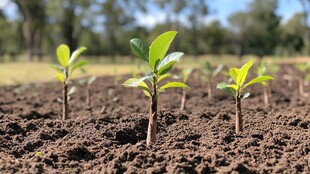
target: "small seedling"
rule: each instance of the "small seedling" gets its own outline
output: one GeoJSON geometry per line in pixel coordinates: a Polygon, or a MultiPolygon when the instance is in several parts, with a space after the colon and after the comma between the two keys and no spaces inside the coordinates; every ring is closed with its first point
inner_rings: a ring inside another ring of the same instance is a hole
{"type": "Polygon", "coordinates": [[[183,53],[179,52],[174,52],[170,54],[165,57],[166,54],[177,32],[173,31],[169,31],[162,34],[155,39],[152,43],[150,47],[145,43],[141,39],[135,38],[130,41],[131,47],[134,53],[138,59],[149,65],[150,71],[145,77],[139,78],[131,78],[124,82],[122,86],[129,87],[135,87],[143,90],[144,94],[150,98],[150,108],[148,129],[147,136],[147,147],[155,143],[156,143],[157,121],[157,106],[159,94],[163,92],[167,89],[176,87],[185,88],[189,88],[186,84],[179,82],[168,82],[167,84],[160,86],[160,81],[170,76],[168,72],[172,70],[175,63],[179,61],[183,53]]]}
{"type": "MultiPolygon", "coordinates": [[[[186,88],[182,88],[182,97],[180,109],[182,112],[185,108],[186,109],[187,93],[187,92],[186,88]]],[[[191,73],[193,69],[191,68],[186,68],[188,69],[183,69],[182,71],[182,75],[181,75],[183,83],[186,84],[187,81],[189,76],[191,73]]]]}
{"type": "Polygon", "coordinates": [[[86,97],[85,102],[87,106],[90,106],[91,104],[91,94],[90,87],[92,84],[96,79],[96,77],[94,76],[90,76],[92,77],[87,77],[89,78],[79,80],[79,83],[82,84],[87,84],[86,89],[86,97]]]}
{"type": "Polygon", "coordinates": [[[68,118],[68,99],[72,94],[76,92],[76,88],[72,87],[68,93],[68,86],[70,78],[73,72],[77,69],[89,63],[88,62],[88,61],[83,60],[78,62],[79,63],[73,64],[73,63],[78,56],[84,51],[87,49],[85,47],[81,47],[73,52],[71,56],[70,55],[70,50],[68,46],[64,44],[61,44],[57,49],[56,53],[59,61],[60,65],[51,65],[51,67],[57,71],[56,77],[63,85],[63,98],[61,102],[62,102],[63,106],[63,112],[62,119],[64,120],[68,118]]]}
{"type": "Polygon", "coordinates": [[[296,68],[298,69],[300,73],[299,77],[298,81],[299,79],[299,92],[300,96],[306,96],[306,93],[304,91],[304,87],[305,79],[306,79],[308,75],[309,77],[310,69],[310,62],[306,62],[308,63],[304,63],[296,64],[296,68]]]}
{"type": "Polygon", "coordinates": [[[236,84],[228,84],[224,82],[217,85],[217,89],[218,88],[224,91],[235,98],[236,121],[236,132],[237,134],[243,131],[243,126],[241,105],[241,101],[246,98],[249,97],[250,93],[246,92],[248,93],[243,94],[244,90],[251,85],[264,82],[268,80],[274,79],[270,76],[263,76],[257,77],[251,80],[247,83],[245,83],[247,75],[249,70],[253,64],[253,60],[251,60],[248,62],[239,69],[237,68],[231,68],[230,71],[230,75],[235,83],[236,84]]]}
{"type": "MultiPolygon", "coordinates": [[[[264,104],[267,105],[269,104],[269,93],[268,95],[269,88],[269,84],[265,81],[261,82],[261,83],[263,87],[263,88],[264,104]]],[[[258,77],[263,76],[266,74],[267,69],[266,65],[262,62],[258,67],[257,69],[257,73],[258,77]]]]}
{"type": "Polygon", "coordinates": [[[210,63],[208,62],[206,62],[202,67],[202,71],[205,76],[203,76],[203,80],[207,83],[208,99],[212,99],[213,95],[212,87],[213,85],[213,79],[220,73],[223,68],[223,66],[224,65],[220,64],[214,69],[212,67],[210,63]]]}

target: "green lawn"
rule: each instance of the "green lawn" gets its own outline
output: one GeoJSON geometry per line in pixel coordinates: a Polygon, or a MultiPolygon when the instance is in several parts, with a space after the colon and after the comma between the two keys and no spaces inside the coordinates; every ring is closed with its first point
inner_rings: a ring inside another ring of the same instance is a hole
{"type": "MultiPolygon", "coordinates": [[[[0,85],[5,85],[20,84],[32,82],[43,81],[50,81],[54,80],[55,71],[49,67],[49,63],[41,63],[37,62],[31,63],[24,61],[9,63],[1,63],[0,66],[0,85]]],[[[76,71],[73,78],[95,75],[95,76],[114,75],[119,75],[128,74],[134,71],[136,73],[145,71],[148,67],[137,65],[139,61],[134,59],[132,61],[128,58],[121,57],[116,59],[116,63],[112,63],[108,61],[96,61],[99,63],[93,63],[85,66],[87,73],[86,75],[80,71],[76,71]]],[[[247,56],[240,62],[236,57],[232,56],[204,56],[196,57],[184,56],[181,60],[177,67],[183,68],[186,67],[191,67],[196,68],[200,67],[203,62],[207,61],[211,61],[213,65],[221,63],[231,66],[239,65],[244,62],[253,57],[254,56],[247,56]]],[[[309,61],[309,58],[293,59],[288,59],[272,58],[274,62],[279,63],[291,63],[297,61],[309,61]]],[[[93,62],[92,60],[90,57],[90,61],[93,62]]]]}

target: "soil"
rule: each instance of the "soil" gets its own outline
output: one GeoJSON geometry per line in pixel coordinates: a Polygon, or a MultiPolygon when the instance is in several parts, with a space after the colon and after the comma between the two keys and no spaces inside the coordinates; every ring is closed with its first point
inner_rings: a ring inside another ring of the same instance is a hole
{"type": "MultiPolygon", "coordinates": [[[[244,118],[244,132],[237,135],[234,128],[235,115],[233,98],[228,96],[221,91],[214,89],[214,98],[208,101],[207,86],[199,79],[197,74],[193,74],[188,83],[191,89],[188,93],[187,110],[179,112],[182,91],[178,89],[170,89],[160,96],[158,134],[158,142],[151,148],[146,147],[146,135],[148,120],[149,101],[140,90],[123,88],[121,84],[128,76],[123,78],[118,84],[114,84],[114,77],[102,77],[97,79],[90,88],[92,93],[92,101],[90,107],[85,104],[86,85],[81,85],[75,80],[72,85],[77,85],[79,92],[70,99],[70,119],[61,122],[62,107],[57,98],[62,96],[61,86],[56,82],[15,86],[0,87],[0,173],[171,173],[306,173],[310,173],[310,98],[298,96],[297,80],[291,87],[288,82],[282,80],[280,75],[272,82],[271,90],[272,98],[268,107],[263,102],[263,91],[260,85],[250,88],[251,96],[242,102],[242,106],[244,118]]],[[[288,66],[284,66],[279,74],[284,74],[288,66]]],[[[215,82],[223,81],[224,77],[218,77],[215,82]]],[[[310,87],[306,85],[305,90],[310,93],[310,87]]]]}

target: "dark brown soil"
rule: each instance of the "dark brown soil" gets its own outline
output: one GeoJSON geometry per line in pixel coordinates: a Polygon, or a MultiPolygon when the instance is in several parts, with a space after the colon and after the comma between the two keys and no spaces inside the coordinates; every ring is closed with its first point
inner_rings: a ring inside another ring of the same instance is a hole
{"type": "MultiPolygon", "coordinates": [[[[244,132],[238,136],[234,132],[234,99],[227,96],[221,91],[214,89],[215,95],[213,101],[208,100],[206,88],[194,74],[188,83],[192,89],[189,93],[187,111],[182,112],[178,110],[181,100],[181,91],[177,89],[169,90],[160,97],[159,111],[158,142],[153,148],[147,148],[145,143],[148,120],[148,99],[138,90],[123,88],[121,84],[113,85],[113,77],[107,77],[100,78],[91,86],[92,96],[92,103],[89,107],[85,105],[85,85],[77,85],[79,91],[70,102],[70,119],[64,122],[60,120],[62,111],[61,105],[57,100],[61,95],[61,88],[58,83],[38,84],[0,88],[0,173],[191,173],[290,173],[310,173],[310,99],[305,97],[298,97],[297,82],[290,87],[286,81],[274,80],[272,84],[272,93],[273,97],[269,106],[263,104],[262,90],[257,86],[249,89],[252,94],[249,98],[243,101],[244,132]],[[42,154],[36,157],[37,152],[42,154]]],[[[305,90],[310,91],[308,85],[305,90]]]]}

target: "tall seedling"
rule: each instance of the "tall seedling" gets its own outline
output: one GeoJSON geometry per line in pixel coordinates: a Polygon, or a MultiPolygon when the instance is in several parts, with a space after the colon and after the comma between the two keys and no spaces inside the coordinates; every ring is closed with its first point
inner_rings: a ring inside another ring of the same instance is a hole
{"type": "MultiPolygon", "coordinates": [[[[265,81],[264,81],[262,82],[261,83],[263,87],[263,88],[264,104],[267,105],[269,104],[269,84],[265,81]]],[[[265,75],[267,69],[265,64],[263,63],[262,63],[258,66],[257,71],[258,78],[259,77],[265,75]]]]}
{"type": "Polygon", "coordinates": [[[296,64],[296,68],[298,69],[300,73],[299,78],[299,92],[300,96],[306,96],[306,95],[304,91],[304,86],[305,80],[307,76],[308,74],[309,76],[310,70],[310,62],[306,63],[304,63],[296,64]]]}
{"type": "Polygon", "coordinates": [[[63,112],[62,119],[64,120],[68,118],[68,99],[70,95],[71,94],[76,91],[76,88],[71,88],[71,89],[68,93],[68,86],[70,78],[73,72],[77,69],[88,63],[88,62],[84,60],[77,62],[79,63],[73,64],[73,63],[78,56],[84,51],[87,49],[85,47],[81,47],[73,52],[71,56],[70,55],[70,50],[68,46],[64,44],[61,44],[57,49],[56,53],[59,61],[60,65],[51,65],[51,67],[55,69],[57,72],[56,77],[63,85],[63,97],[62,101],[63,105],[63,112]]]}
{"type": "MultiPolygon", "coordinates": [[[[182,97],[180,109],[182,112],[185,108],[186,109],[187,94],[186,90],[187,92],[186,88],[183,88],[182,91],[182,97]]],[[[188,69],[183,69],[182,72],[182,80],[185,85],[187,81],[190,74],[191,74],[192,70],[191,68],[186,68],[188,69]]]]}
{"type": "Polygon", "coordinates": [[[169,31],[162,34],[155,39],[152,43],[150,48],[146,43],[139,39],[135,38],[130,41],[131,47],[134,53],[138,58],[149,66],[150,70],[147,76],[140,78],[131,78],[124,82],[122,86],[129,87],[135,87],[143,90],[144,94],[150,98],[150,108],[148,129],[147,136],[147,147],[155,143],[156,143],[157,115],[157,108],[158,98],[159,94],[165,91],[166,89],[175,87],[186,88],[188,86],[180,82],[170,82],[160,87],[159,82],[165,78],[170,77],[167,73],[173,69],[173,65],[178,62],[181,57],[184,54],[180,52],[175,52],[165,56],[177,32],[173,31],[169,31]]]}
{"type": "Polygon", "coordinates": [[[257,77],[251,80],[247,83],[245,83],[247,75],[249,70],[253,64],[253,60],[251,60],[248,62],[239,69],[237,68],[231,68],[230,71],[230,75],[235,83],[233,84],[228,84],[224,82],[217,85],[217,89],[218,88],[224,91],[235,98],[236,121],[235,128],[236,128],[236,132],[237,134],[243,131],[242,111],[241,108],[241,101],[246,98],[249,97],[250,93],[246,92],[248,93],[243,94],[244,90],[245,89],[250,86],[257,83],[260,83],[274,79],[270,76],[263,76],[257,77]]]}
{"type": "Polygon", "coordinates": [[[214,70],[209,62],[206,62],[202,67],[202,71],[205,76],[203,76],[204,81],[207,83],[208,98],[211,99],[212,99],[213,95],[213,91],[212,89],[213,83],[213,79],[220,73],[223,68],[223,65],[222,64],[218,65],[214,70]]]}

